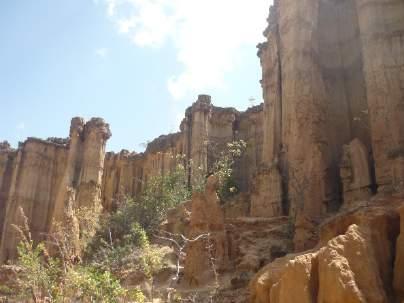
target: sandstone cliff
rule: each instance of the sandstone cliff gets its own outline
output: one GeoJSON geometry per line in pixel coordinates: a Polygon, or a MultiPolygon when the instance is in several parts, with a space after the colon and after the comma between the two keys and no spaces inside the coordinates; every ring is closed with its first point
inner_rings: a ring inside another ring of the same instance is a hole
{"type": "Polygon", "coordinates": [[[307,302],[399,302],[403,299],[401,277],[402,267],[401,236],[404,229],[400,229],[400,214],[404,201],[400,199],[386,200],[373,201],[373,206],[364,206],[354,211],[343,213],[323,223],[321,227],[320,243],[313,249],[304,253],[291,255],[279,259],[261,269],[250,283],[251,296],[250,302],[254,303],[307,302]]]}
{"type": "Polygon", "coordinates": [[[302,212],[312,220],[320,220],[325,214],[337,210],[341,205],[377,193],[390,193],[402,190],[402,149],[404,113],[402,103],[404,95],[403,77],[404,59],[403,41],[404,21],[404,3],[400,1],[371,1],[363,0],[325,1],[321,0],[309,1],[275,0],[270,12],[268,28],[264,31],[267,41],[259,46],[259,55],[263,69],[264,117],[264,138],[263,161],[268,169],[261,174],[266,180],[258,183],[270,184],[272,194],[265,193],[265,184],[259,192],[265,195],[267,203],[282,204],[273,209],[287,209],[290,214],[302,212]]]}
{"type": "Polygon", "coordinates": [[[240,112],[232,108],[220,108],[212,105],[210,96],[200,95],[195,103],[186,110],[185,117],[181,124],[181,132],[162,136],[149,143],[144,153],[137,154],[124,151],[118,154],[106,153],[105,170],[103,185],[103,204],[105,208],[112,209],[116,200],[125,195],[134,196],[140,193],[149,178],[158,174],[163,174],[173,169],[176,163],[176,156],[183,156],[186,164],[192,159],[192,167],[189,167],[190,179],[191,184],[193,171],[200,167],[204,173],[209,171],[226,143],[236,140],[244,140],[248,147],[236,170],[236,175],[242,191],[248,191],[251,186],[253,176],[257,171],[262,159],[263,131],[263,106],[258,106],[251,108],[244,112],[240,112]]]}
{"type": "Polygon", "coordinates": [[[192,170],[201,166],[203,172],[207,173],[227,142],[242,139],[248,143],[248,148],[237,170],[237,178],[242,190],[248,190],[253,176],[261,162],[262,148],[262,127],[263,109],[261,105],[241,113],[233,108],[221,108],[213,106],[209,96],[201,95],[193,105],[187,109],[179,133],[161,136],[148,144],[144,153],[132,153],[124,150],[117,154],[105,152],[105,144],[110,135],[109,126],[101,119],[95,118],[86,123],[80,118],[72,118],[69,139],[50,138],[46,140],[29,138],[14,151],[6,142],[0,144],[0,262],[14,258],[16,252],[15,247],[19,240],[12,225],[20,222],[18,208],[22,207],[30,222],[35,240],[43,239],[44,235],[51,231],[52,222],[64,220],[64,210],[70,198],[69,194],[73,189],[74,201],[74,208],[102,205],[107,212],[115,208],[117,201],[123,197],[139,195],[150,177],[166,173],[174,168],[177,156],[183,156],[186,163],[192,159],[192,167],[189,167],[189,181],[192,182],[192,170]]]}
{"type": "MultiPolygon", "coordinates": [[[[179,133],[159,137],[150,143],[144,153],[105,153],[105,144],[110,135],[108,125],[99,118],[86,123],[77,117],[73,119],[69,138],[65,140],[52,138],[45,140],[29,138],[15,150],[6,143],[0,143],[0,263],[15,256],[16,234],[10,225],[20,222],[16,211],[21,205],[28,216],[36,241],[49,231],[53,220],[63,220],[63,210],[67,207],[102,205],[107,210],[113,210],[121,196],[138,196],[151,176],[166,173],[174,168],[176,155],[184,157],[191,185],[196,168],[208,173],[225,143],[241,139],[247,142],[247,151],[234,170],[242,193],[225,205],[220,205],[211,177],[204,193],[194,194],[192,200],[171,211],[164,228],[192,237],[202,233],[211,233],[217,266],[226,287],[220,302],[246,302],[246,282],[256,273],[250,284],[251,303],[304,302],[402,302],[404,298],[404,221],[403,217],[404,173],[404,2],[400,0],[274,0],[264,34],[266,41],[259,45],[258,55],[261,63],[264,104],[241,112],[231,108],[214,107],[209,96],[201,95],[186,111],[179,133]]],[[[185,282],[191,287],[201,287],[211,279],[203,244],[196,243],[188,249],[185,264],[185,282]]]]}
{"type": "Polygon", "coordinates": [[[0,186],[1,190],[0,201],[0,229],[1,233],[0,252],[0,263],[16,257],[16,246],[19,240],[17,233],[12,224],[21,224],[19,209],[21,206],[30,223],[33,239],[37,241],[44,238],[44,234],[48,233],[51,229],[52,221],[63,221],[63,212],[69,191],[74,190],[75,196],[74,207],[92,206],[101,203],[101,184],[104,167],[105,144],[110,135],[109,126],[101,119],[95,118],[86,123],[80,118],[73,118],[70,131],[70,138],[65,140],[52,138],[44,140],[29,137],[17,150],[13,150],[3,144],[0,150],[0,186]]]}

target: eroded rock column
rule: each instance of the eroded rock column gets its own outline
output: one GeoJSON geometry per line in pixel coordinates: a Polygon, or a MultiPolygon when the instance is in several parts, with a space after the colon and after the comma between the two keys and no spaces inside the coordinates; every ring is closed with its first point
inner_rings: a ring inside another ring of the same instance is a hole
{"type": "Polygon", "coordinates": [[[103,119],[97,118],[92,118],[85,126],[83,135],[84,139],[82,154],[82,166],[80,175],[80,179],[77,191],[78,194],[77,199],[77,207],[101,207],[101,189],[105,155],[105,150],[106,142],[111,135],[108,124],[105,123],[103,119]]]}
{"type": "Polygon", "coordinates": [[[20,211],[21,207],[28,220],[30,227],[33,240],[39,241],[44,239],[51,219],[51,213],[52,205],[56,198],[56,189],[60,184],[65,166],[66,146],[49,141],[41,140],[33,138],[28,138],[19,148],[15,161],[4,220],[0,251],[0,263],[16,257],[16,247],[21,239],[13,224],[18,226],[22,224],[23,220],[20,211]]]}
{"type": "Polygon", "coordinates": [[[269,19],[268,17],[269,24],[264,33],[268,41],[260,45],[258,55],[260,57],[263,73],[261,82],[263,90],[263,96],[265,101],[264,106],[264,134],[263,157],[263,162],[268,165],[271,165],[279,155],[281,147],[282,120],[282,94],[281,71],[280,42],[278,20],[278,6],[276,3],[271,9],[269,19]]]}
{"type": "Polygon", "coordinates": [[[9,142],[0,142],[0,242],[1,238],[4,220],[5,218],[7,205],[13,172],[15,164],[15,160],[17,155],[16,151],[10,148],[9,142]]]}
{"type": "Polygon", "coordinates": [[[191,184],[194,184],[196,176],[207,174],[208,168],[208,141],[209,121],[212,109],[211,97],[207,95],[199,95],[197,100],[191,107],[187,109],[186,116],[181,126],[181,129],[185,136],[185,148],[184,150],[188,160],[192,160],[192,164],[189,173],[191,184]]]}
{"type": "Polygon", "coordinates": [[[379,191],[391,191],[404,180],[401,180],[402,173],[393,173],[393,167],[404,171],[404,161],[400,161],[404,156],[404,2],[395,0],[376,1],[372,0],[356,0],[363,51],[364,65],[371,130],[377,182],[379,186],[379,191]],[[397,180],[394,176],[400,176],[397,180]]]}
{"type": "Polygon", "coordinates": [[[343,184],[344,206],[346,208],[353,206],[356,201],[366,201],[371,198],[372,193],[371,186],[372,182],[369,157],[369,153],[366,148],[366,147],[359,139],[355,139],[348,145],[344,146],[344,151],[340,166],[340,170],[341,180],[343,184]]]}
{"type": "Polygon", "coordinates": [[[326,173],[329,161],[327,157],[328,139],[326,135],[326,108],[324,84],[316,57],[318,50],[314,36],[318,21],[319,1],[304,0],[298,2],[291,0],[279,1],[279,23],[280,43],[282,47],[281,63],[282,67],[282,138],[283,144],[281,152],[288,160],[287,166],[289,186],[288,191],[292,214],[301,211],[312,217],[320,216],[324,208],[323,204],[327,190],[326,173]]]}
{"type": "MultiPolygon", "coordinates": [[[[85,123],[84,119],[78,117],[74,117],[71,121],[69,136],[70,139],[69,144],[69,148],[67,154],[66,167],[63,173],[63,179],[59,188],[58,189],[57,197],[55,202],[53,208],[52,220],[57,221],[62,221],[64,217],[64,207],[67,196],[69,189],[73,189],[77,186],[79,179],[79,175],[81,166],[82,144],[82,135],[84,128],[85,123]]],[[[52,229],[52,226],[48,227],[52,229]]]]}
{"type": "Polygon", "coordinates": [[[282,86],[281,51],[279,31],[279,7],[277,0],[274,5],[270,10],[269,23],[268,27],[263,34],[267,37],[267,42],[259,45],[259,55],[263,72],[261,84],[263,89],[264,105],[264,133],[262,163],[254,179],[251,198],[251,216],[266,217],[281,216],[283,210],[282,204],[284,196],[282,185],[285,171],[280,160],[281,156],[280,152],[282,145],[281,139],[282,131],[282,86]]]}

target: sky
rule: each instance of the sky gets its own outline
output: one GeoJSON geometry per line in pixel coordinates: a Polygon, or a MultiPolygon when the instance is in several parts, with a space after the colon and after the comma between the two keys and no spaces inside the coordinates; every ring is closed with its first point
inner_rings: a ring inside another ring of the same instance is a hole
{"type": "Polygon", "coordinates": [[[14,146],[28,137],[67,137],[71,118],[79,115],[87,120],[93,117],[102,117],[110,124],[112,135],[106,149],[118,152],[122,149],[142,151],[145,143],[163,134],[177,131],[186,108],[194,102],[199,94],[208,94],[212,96],[212,103],[217,106],[230,106],[242,110],[262,102],[262,91],[259,83],[261,72],[255,46],[265,38],[261,35],[265,27],[271,0],[2,0],[0,6],[0,141],[7,140],[14,146]]]}

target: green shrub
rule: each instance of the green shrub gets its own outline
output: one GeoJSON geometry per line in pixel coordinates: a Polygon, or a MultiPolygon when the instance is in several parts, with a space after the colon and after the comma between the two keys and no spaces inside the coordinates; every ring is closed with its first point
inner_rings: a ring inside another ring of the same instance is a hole
{"type": "Polygon", "coordinates": [[[233,196],[239,192],[238,185],[234,178],[234,168],[236,161],[240,159],[245,151],[247,145],[245,141],[241,140],[237,141],[234,141],[227,144],[226,147],[220,154],[213,166],[213,174],[219,177],[219,185],[218,194],[221,200],[224,201],[233,196]]]}
{"type": "Polygon", "coordinates": [[[112,275],[109,271],[101,271],[92,266],[78,266],[73,269],[69,270],[66,276],[66,287],[73,297],[81,302],[99,302],[112,303],[119,302],[119,300],[127,295],[127,291],[121,286],[119,281],[115,278],[112,275]]]}
{"type": "MultiPolygon", "coordinates": [[[[41,242],[36,245],[32,239],[28,225],[28,221],[21,208],[21,214],[23,218],[24,226],[15,226],[21,237],[21,240],[17,247],[18,257],[13,267],[16,278],[15,283],[8,290],[11,298],[21,301],[48,302],[69,302],[79,300],[82,302],[121,302],[122,299],[130,297],[131,293],[122,287],[119,282],[108,269],[101,269],[91,264],[76,263],[71,261],[68,256],[61,258],[54,258],[49,256],[44,243],[41,242]]],[[[69,241],[70,237],[61,237],[59,241],[69,241]]],[[[60,243],[60,246],[65,247],[72,246],[68,243],[60,243]]],[[[139,237],[147,237],[139,230],[139,237]]],[[[138,291],[136,296],[141,297],[138,291]]]]}
{"type": "Polygon", "coordinates": [[[60,262],[56,259],[47,257],[45,261],[43,257],[47,255],[44,243],[39,243],[36,247],[31,239],[24,239],[17,245],[18,257],[16,264],[17,272],[16,284],[14,291],[20,299],[30,298],[36,301],[41,298],[46,297],[54,301],[62,294],[58,286],[62,272],[60,262]]]}

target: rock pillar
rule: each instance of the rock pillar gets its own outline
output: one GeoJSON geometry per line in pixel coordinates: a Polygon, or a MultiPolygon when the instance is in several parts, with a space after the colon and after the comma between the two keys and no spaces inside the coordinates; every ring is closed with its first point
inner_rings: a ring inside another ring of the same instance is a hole
{"type": "Polygon", "coordinates": [[[102,178],[104,166],[105,152],[106,141],[108,140],[111,135],[108,124],[105,123],[103,119],[97,118],[92,118],[85,126],[83,134],[83,139],[82,160],[81,165],[80,180],[77,191],[78,192],[77,201],[78,207],[95,207],[93,206],[101,207],[101,192],[102,178]]]}
{"type": "Polygon", "coordinates": [[[380,191],[392,191],[394,186],[393,167],[400,164],[400,170],[404,170],[403,161],[395,163],[395,159],[404,156],[404,17],[404,2],[393,0],[378,1],[370,0],[356,0],[363,51],[364,68],[372,138],[372,144],[375,162],[376,180],[380,191]]]}

